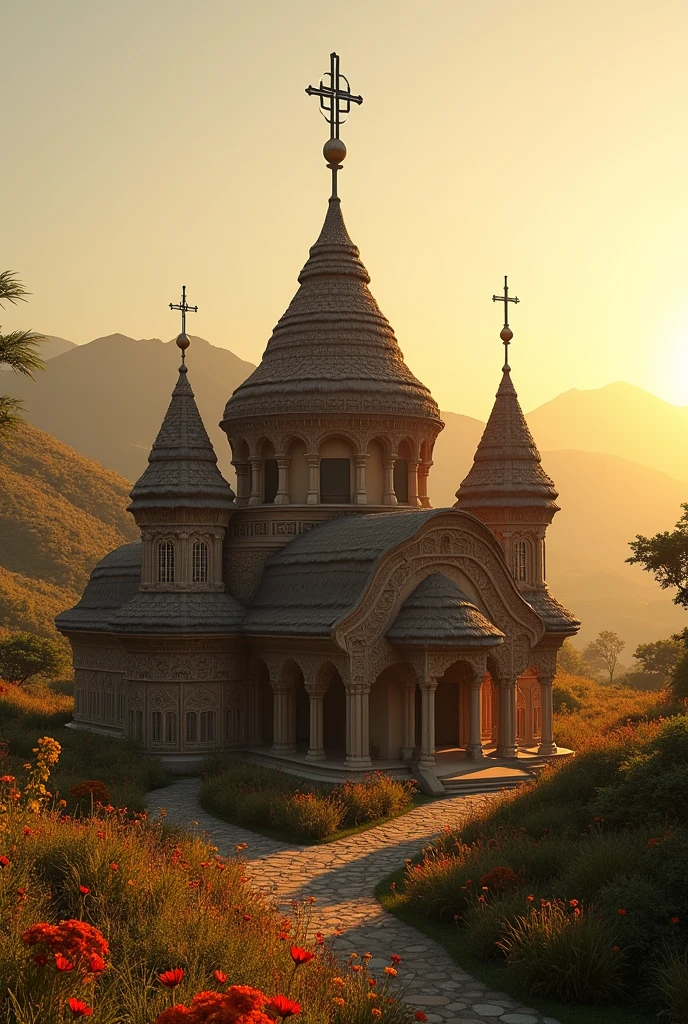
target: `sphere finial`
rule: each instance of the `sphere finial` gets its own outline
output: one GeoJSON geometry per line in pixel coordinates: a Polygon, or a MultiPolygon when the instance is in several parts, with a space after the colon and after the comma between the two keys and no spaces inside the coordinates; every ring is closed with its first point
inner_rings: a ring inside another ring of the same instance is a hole
{"type": "Polygon", "coordinates": [[[323,154],[329,168],[333,169],[341,164],[347,155],[347,150],[343,141],[338,138],[330,138],[325,144],[323,148],[323,154]]]}
{"type": "Polygon", "coordinates": [[[500,336],[501,340],[505,343],[509,343],[513,338],[513,333],[509,327],[506,326],[501,329],[500,336]]]}

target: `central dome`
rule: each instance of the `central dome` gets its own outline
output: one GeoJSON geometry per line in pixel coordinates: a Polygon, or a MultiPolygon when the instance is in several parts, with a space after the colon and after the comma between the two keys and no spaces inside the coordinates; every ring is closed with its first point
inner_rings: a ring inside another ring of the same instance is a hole
{"type": "Polygon", "coordinates": [[[338,198],[331,198],[323,228],[299,277],[300,288],[274,330],[259,366],[235,391],[226,406],[222,426],[229,433],[238,420],[266,415],[307,414],[328,412],[407,417],[429,419],[441,426],[438,407],[427,388],[411,373],[405,363],[393,331],[368,288],[370,278],[345,227],[338,198]]]}

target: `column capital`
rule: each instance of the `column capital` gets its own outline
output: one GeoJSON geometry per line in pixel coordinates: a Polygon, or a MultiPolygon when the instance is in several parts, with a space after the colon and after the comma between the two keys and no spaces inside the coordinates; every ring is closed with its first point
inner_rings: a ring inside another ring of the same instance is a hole
{"type": "Polygon", "coordinates": [[[304,681],[304,686],[310,697],[317,698],[323,698],[329,686],[329,681],[324,682],[318,681],[304,681]]]}

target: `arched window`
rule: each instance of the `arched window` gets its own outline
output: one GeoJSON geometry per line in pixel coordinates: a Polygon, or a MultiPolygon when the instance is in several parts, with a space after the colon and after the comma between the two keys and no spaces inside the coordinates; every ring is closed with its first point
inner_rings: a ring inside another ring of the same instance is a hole
{"type": "Polygon", "coordinates": [[[208,581],[208,544],[205,542],[196,542],[193,544],[192,557],[192,581],[195,583],[199,582],[203,583],[208,581]]]}
{"type": "Polygon", "coordinates": [[[173,583],[175,580],[175,547],[173,543],[169,541],[161,541],[158,545],[158,583],[173,583]]]}
{"type": "Polygon", "coordinates": [[[165,741],[169,743],[176,742],[177,736],[177,717],[175,712],[167,712],[165,719],[165,741]]]}
{"type": "Polygon", "coordinates": [[[518,582],[528,581],[528,545],[526,541],[521,540],[514,543],[513,577],[518,582]]]}

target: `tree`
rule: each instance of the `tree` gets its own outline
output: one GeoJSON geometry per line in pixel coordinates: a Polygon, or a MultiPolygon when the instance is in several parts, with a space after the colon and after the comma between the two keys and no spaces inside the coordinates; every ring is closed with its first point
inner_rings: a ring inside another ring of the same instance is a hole
{"type": "Polygon", "coordinates": [[[572,643],[570,639],[566,639],[563,644],[557,656],[557,667],[568,674],[582,676],[586,676],[587,668],[582,653],[572,643]]]}
{"type": "Polygon", "coordinates": [[[611,631],[601,631],[597,638],[588,644],[583,654],[583,658],[595,668],[604,668],[609,674],[609,683],[612,683],[618,660],[618,656],[625,646],[625,641],[621,640],[617,634],[611,631]]]}
{"type": "Polygon", "coordinates": [[[656,580],[663,589],[676,588],[676,594],[673,599],[676,604],[688,609],[688,503],[682,504],[683,514],[672,531],[666,531],[649,538],[639,535],[629,544],[634,554],[625,561],[631,564],[640,564],[645,571],[652,572],[656,580]]]}
{"type": "Polygon", "coordinates": [[[683,644],[672,637],[671,639],[638,645],[634,654],[634,658],[641,663],[643,672],[658,674],[664,681],[670,677],[678,661],[685,652],[683,644]]]}
{"type": "Polygon", "coordinates": [[[64,671],[67,665],[67,660],[64,650],[56,641],[25,632],[17,632],[0,638],[0,677],[11,684],[22,685],[35,675],[43,673],[56,674],[64,671]]]}
{"type": "MultiPolygon", "coordinates": [[[[34,379],[34,372],[44,369],[44,364],[37,350],[38,345],[47,340],[44,335],[28,330],[26,331],[15,331],[5,335],[0,334],[0,365],[6,365],[16,372],[34,379]]],[[[4,270],[0,275],[0,308],[4,308],[5,301],[14,304],[20,301],[26,301],[25,297],[29,294],[13,272],[4,270]]],[[[18,400],[5,395],[0,395],[0,435],[9,431],[18,422],[22,403],[18,400]]]]}

